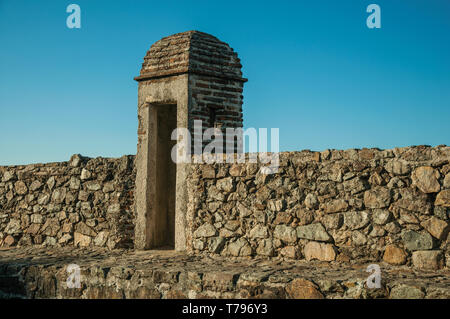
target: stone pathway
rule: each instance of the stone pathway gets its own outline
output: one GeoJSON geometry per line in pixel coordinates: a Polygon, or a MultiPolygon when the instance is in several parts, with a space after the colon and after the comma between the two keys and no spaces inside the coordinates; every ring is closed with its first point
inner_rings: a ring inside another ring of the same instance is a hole
{"type": "Polygon", "coordinates": [[[276,259],[250,258],[236,258],[202,255],[190,255],[169,250],[159,250],[145,251],[96,249],[52,248],[34,246],[20,248],[0,249],[0,297],[5,298],[178,298],[450,298],[450,271],[447,269],[436,271],[415,270],[405,266],[396,267],[383,263],[379,263],[381,274],[381,288],[367,288],[366,281],[370,274],[366,271],[368,264],[357,264],[334,262],[312,262],[276,259]],[[67,279],[70,274],[66,269],[71,263],[80,266],[80,288],[67,288],[67,279]]]}

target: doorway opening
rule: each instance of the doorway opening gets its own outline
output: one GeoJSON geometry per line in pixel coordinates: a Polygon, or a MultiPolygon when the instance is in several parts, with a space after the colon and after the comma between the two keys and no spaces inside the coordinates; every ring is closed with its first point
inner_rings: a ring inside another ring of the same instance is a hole
{"type": "Polygon", "coordinates": [[[154,154],[152,154],[154,167],[153,174],[149,180],[150,183],[154,183],[152,201],[150,205],[152,220],[152,226],[153,248],[161,248],[174,249],[175,245],[175,227],[176,195],[176,164],[171,157],[171,151],[176,142],[171,139],[172,132],[177,126],[177,104],[165,104],[163,105],[152,105],[152,111],[150,117],[153,118],[155,138],[154,150],[154,154]]]}

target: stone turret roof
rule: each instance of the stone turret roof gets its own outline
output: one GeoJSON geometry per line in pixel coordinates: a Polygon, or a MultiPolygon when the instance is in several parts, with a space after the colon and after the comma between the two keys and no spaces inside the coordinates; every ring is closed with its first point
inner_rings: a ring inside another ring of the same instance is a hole
{"type": "Polygon", "coordinates": [[[241,68],[242,66],[236,52],[226,43],[209,34],[197,31],[188,31],[166,37],[154,43],[144,58],[140,74],[135,80],[139,81],[152,78],[156,78],[187,73],[193,73],[238,80],[247,81],[242,75],[241,68]]]}

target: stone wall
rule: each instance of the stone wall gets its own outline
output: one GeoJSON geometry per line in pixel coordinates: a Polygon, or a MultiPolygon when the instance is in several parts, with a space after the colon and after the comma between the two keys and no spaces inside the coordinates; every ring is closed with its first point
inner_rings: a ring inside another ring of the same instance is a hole
{"type": "Polygon", "coordinates": [[[266,175],[259,173],[259,164],[203,164],[191,165],[188,183],[188,209],[187,214],[188,230],[188,248],[195,253],[205,252],[227,256],[279,256],[283,258],[330,261],[385,261],[395,265],[408,264],[422,268],[437,269],[449,264],[450,248],[448,236],[450,197],[450,147],[442,146],[435,147],[419,146],[384,150],[372,149],[313,152],[308,151],[280,153],[280,168],[278,174],[266,175]]]}
{"type": "Polygon", "coordinates": [[[79,155],[73,155],[69,162],[0,167],[0,246],[22,246],[38,244],[49,246],[62,246],[73,245],[82,247],[91,246],[105,246],[109,248],[126,247],[133,248],[134,224],[133,195],[135,178],[134,165],[134,156],[124,156],[118,159],[96,158],[85,158],[79,155]]]}
{"type": "MultiPolygon", "coordinates": [[[[450,200],[450,146],[433,147],[420,146],[386,150],[371,149],[315,152],[308,151],[280,153],[280,168],[277,174],[266,175],[259,172],[260,164],[188,164],[186,227],[186,243],[188,251],[195,254],[212,254],[226,256],[254,256],[304,260],[369,262],[382,260],[393,265],[413,265],[420,268],[439,269],[450,265],[449,224],[450,200]]],[[[105,246],[109,248],[134,248],[134,197],[135,175],[134,156],[124,156],[118,159],[86,158],[75,154],[69,162],[0,167],[0,245],[4,247],[40,244],[51,246],[105,246]]]]}

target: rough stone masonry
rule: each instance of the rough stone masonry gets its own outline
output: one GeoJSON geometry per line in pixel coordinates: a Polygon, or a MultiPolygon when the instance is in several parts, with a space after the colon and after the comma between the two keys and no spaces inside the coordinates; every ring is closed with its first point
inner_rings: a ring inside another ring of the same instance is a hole
{"type": "Polygon", "coordinates": [[[419,146],[384,150],[372,149],[313,152],[308,151],[280,153],[280,171],[276,174],[266,175],[259,173],[258,164],[238,164],[192,165],[188,186],[189,197],[187,216],[189,223],[189,249],[195,253],[206,252],[227,256],[280,256],[284,258],[329,261],[346,261],[353,260],[378,262],[382,260],[393,265],[409,265],[421,269],[440,269],[449,264],[449,257],[450,157],[450,147],[444,146],[434,147],[419,146]]]}
{"type": "Polygon", "coordinates": [[[93,246],[115,248],[133,248],[134,218],[133,198],[134,188],[134,156],[124,156],[118,159],[97,158],[93,159],[75,155],[67,162],[18,166],[0,167],[0,246],[5,247],[17,246],[40,245],[52,247],[57,246],[69,246],[84,247],[93,246]]]}
{"type": "Polygon", "coordinates": [[[256,164],[228,164],[192,165],[188,181],[188,252],[155,251],[141,252],[132,250],[134,222],[133,213],[133,156],[127,156],[117,159],[90,159],[75,155],[69,162],[8,167],[0,167],[0,201],[2,210],[0,264],[0,297],[50,298],[335,298],[450,298],[449,263],[449,198],[450,146],[433,147],[420,146],[383,150],[371,149],[315,152],[305,151],[280,154],[281,168],[277,174],[261,175],[256,164]],[[373,290],[365,285],[367,264],[378,263],[382,269],[382,288],[373,290]],[[83,286],[79,289],[66,288],[67,266],[71,263],[81,264],[83,286]]]}
{"type": "Polygon", "coordinates": [[[68,162],[0,167],[0,296],[35,298],[177,298],[222,297],[235,298],[450,298],[449,277],[450,147],[444,145],[404,147],[389,150],[361,149],[289,152],[280,153],[280,167],[277,173],[268,175],[261,172],[259,163],[174,164],[169,156],[172,144],[169,133],[175,128],[191,128],[193,119],[201,119],[221,129],[242,126],[242,88],[245,81],[237,54],[225,43],[206,33],[191,31],[164,38],[153,45],[144,60],[139,80],[138,115],[138,154],[114,159],[73,156],[68,162]],[[365,267],[373,262],[382,266],[383,286],[380,290],[367,290],[365,267]],[[78,263],[82,270],[82,287],[73,291],[65,286],[66,268],[69,263],[78,263]],[[145,251],[167,245],[171,250],[145,251]]]}

